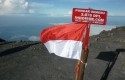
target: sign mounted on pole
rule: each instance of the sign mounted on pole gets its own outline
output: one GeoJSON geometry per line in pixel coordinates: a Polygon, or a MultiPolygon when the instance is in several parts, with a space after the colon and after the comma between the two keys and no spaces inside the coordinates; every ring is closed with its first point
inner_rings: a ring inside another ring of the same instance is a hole
{"type": "Polygon", "coordinates": [[[107,19],[107,11],[99,10],[89,9],[77,8],[73,8],[72,21],[73,22],[85,23],[92,24],[105,25],[106,25],[107,19]]]}
{"type": "Polygon", "coordinates": [[[81,57],[80,60],[79,60],[77,65],[76,66],[76,80],[82,80],[84,79],[83,75],[84,77],[84,72],[87,61],[88,56],[89,52],[88,45],[89,39],[90,25],[93,24],[102,25],[106,25],[107,19],[107,13],[109,12],[102,10],[89,9],[91,8],[88,9],[80,8],[73,8],[72,17],[72,22],[81,23],[85,24],[84,23],[88,25],[86,29],[87,33],[86,35],[83,43],[84,43],[82,47],[83,48],[81,53],[81,57]]]}

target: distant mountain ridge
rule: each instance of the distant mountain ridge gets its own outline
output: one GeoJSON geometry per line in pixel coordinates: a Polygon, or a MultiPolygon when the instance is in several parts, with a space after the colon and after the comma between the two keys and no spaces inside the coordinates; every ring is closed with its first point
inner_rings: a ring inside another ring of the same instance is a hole
{"type": "Polygon", "coordinates": [[[0,38],[0,42],[5,42],[6,40],[0,38]]]}

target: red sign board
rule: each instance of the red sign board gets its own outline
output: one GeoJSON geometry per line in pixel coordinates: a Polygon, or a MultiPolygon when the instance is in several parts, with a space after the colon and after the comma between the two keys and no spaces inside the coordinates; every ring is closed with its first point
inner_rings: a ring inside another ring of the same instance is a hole
{"type": "Polygon", "coordinates": [[[93,24],[106,25],[107,19],[107,11],[100,10],[88,9],[77,8],[73,8],[72,21],[74,22],[87,23],[93,24]]]}

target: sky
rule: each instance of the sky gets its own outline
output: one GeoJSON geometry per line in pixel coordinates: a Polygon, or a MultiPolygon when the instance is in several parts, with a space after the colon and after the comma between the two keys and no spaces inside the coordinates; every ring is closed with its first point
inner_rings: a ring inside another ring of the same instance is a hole
{"type": "Polygon", "coordinates": [[[60,24],[72,23],[72,9],[75,8],[90,8],[100,10],[104,10],[108,11],[108,16],[107,25],[104,26],[106,27],[103,27],[99,25],[92,25],[91,28],[91,35],[96,34],[103,30],[110,30],[115,27],[125,25],[125,4],[124,6],[125,0],[0,0],[0,38],[3,38],[7,40],[39,40],[39,35],[42,30],[47,27],[60,24]]]}

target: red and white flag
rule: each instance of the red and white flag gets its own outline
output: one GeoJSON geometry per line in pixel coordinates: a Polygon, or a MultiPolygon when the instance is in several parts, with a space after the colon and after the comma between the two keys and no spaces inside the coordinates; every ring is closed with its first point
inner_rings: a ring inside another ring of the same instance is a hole
{"type": "Polygon", "coordinates": [[[40,36],[40,38],[42,42],[46,47],[50,53],[54,53],[59,56],[69,58],[76,59],[80,60],[82,48],[82,45],[84,45],[84,43],[82,43],[86,41],[83,41],[85,39],[86,33],[87,24],[82,24],[78,23],[80,24],[69,24],[59,25],[44,29],[41,33],[40,36]]]}

